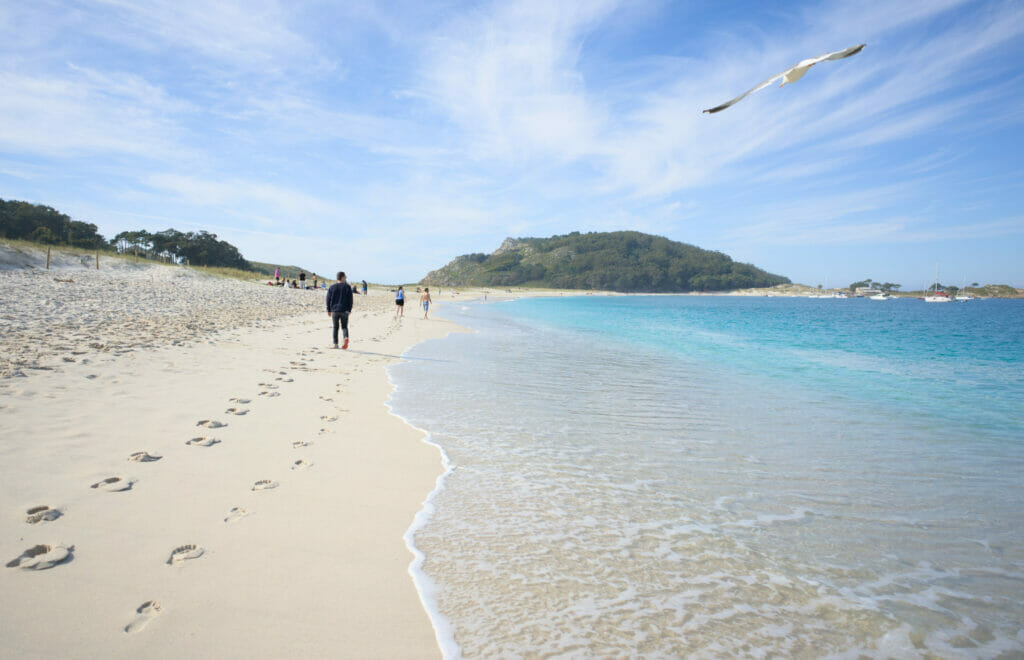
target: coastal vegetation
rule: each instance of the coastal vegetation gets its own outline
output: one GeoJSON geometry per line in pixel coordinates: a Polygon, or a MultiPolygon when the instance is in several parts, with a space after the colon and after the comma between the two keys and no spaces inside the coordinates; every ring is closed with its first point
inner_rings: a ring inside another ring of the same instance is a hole
{"type": "Polygon", "coordinates": [[[848,288],[850,292],[854,292],[859,288],[873,288],[888,293],[895,292],[901,288],[900,284],[888,282],[880,282],[874,281],[870,278],[866,278],[865,280],[851,283],[848,288]]]}
{"type": "MultiPolygon", "coordinates": [[[[987,284],[982,286],[977,281],[961,288],[955,285],[945,285],[938,283],[937,289],[953,296],[964,294],[985,298],[1019,298],[1024,297],[1024,291],[1005,284],[987,284]]],[[[921,297],[936,289],[934,285],[927,290],[911,291],[900,291],[902,285],[893,283],[873,281],[870,277],[865,280],[851,283],[848,288],[851,293],[864,288],[871,288],[902,297],[921,297]]]]}
{"type": "Polygon", "coordinates": [[[43,244],[62,244],[74,247],[97,249],[107,247],[107,242],[99,233],[96,225],[75,220],[51,207],[20,201],[0,199],[0,238],[20,239],[43,244]]]}
{"type": "Polygon", "coordinates": [[[78,221],[52,207],[21,201],[0,199],[0,238],[25,241],[46,246],[62,246],[108,252],[161,262],[220,269],[221,273],[250,278],[255,275],[271,275],[279,267],[283,278],[296,279],[302,269],[295,266],[277,267],[271,264],[247,261],[237,247],[206,231],[183,232],[170,228],[156,233],[144,230],[122,231],[109,240],[102,236],[95,224],[78,221]]]}
{"type": "Polygon", "coordinates": [[[791,282],[788,278],[766,272],[750,264],[735,262],[728,255],[661,237],[632,231],[576,233],[544,238],[508,238],[490,255],[478,253],[460,256],[442,268],[431,272],[422,280],[422,284],[452,286],[524,286],[569,289],[597,289],[624,292],[668,292],[721,291],[753,287],[768,287],[791,282]]]}

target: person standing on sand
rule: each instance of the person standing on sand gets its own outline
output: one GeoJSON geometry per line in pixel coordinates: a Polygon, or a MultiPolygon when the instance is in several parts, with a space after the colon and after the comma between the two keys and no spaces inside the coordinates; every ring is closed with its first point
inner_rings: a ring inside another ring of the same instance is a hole
{"type": "Polygon", "coordinates": [[[367,295],[367,283],[364,279],[362,282],[362,293],[364,296],[367,295]]]}
{"type": "Polygon", "coordinates": [[[353,297],[352,288],[346,281],[346,276],[344,272],[337,272],[337,283],[331,286],[328,290],[326,298],[327,314],[332,317],[333,325],[333,348],[339,348],[338,341],[338,330],[340,325],[343,331],[344,342],[341,348],[347,350],[349,341],[348,318],[353,306],[353,297]]]}
{"type": "Polygon", "coordinates": [[[396,318],[404,318],[404,290],[402,286],[399,286],[398,290],[397,290],[395,302],[396,306],[396,318]]]}
{"type": "Polygon", "coordinates": [[[306,289],[306,283],[305,285],[306,275],[304,271],[300,271],[299,279],[300,283],[300,288],[304,290],[306,289]]]}
{"type": "Polygon", "coordinates": [[[274,274],[275,282],[276,283],[278,283],[280,279],[280,272],[278,268],[275,268],[274,274]]]}
{"type": "Polygon", "coordinates": [[[432,303],[431,297],[429,291],[429,287],[425,287],[423,292],[420,297],[420,301],[422,305],[424,312],[424,319],[428,319],[428,312],[431,301],[432,303]]]}

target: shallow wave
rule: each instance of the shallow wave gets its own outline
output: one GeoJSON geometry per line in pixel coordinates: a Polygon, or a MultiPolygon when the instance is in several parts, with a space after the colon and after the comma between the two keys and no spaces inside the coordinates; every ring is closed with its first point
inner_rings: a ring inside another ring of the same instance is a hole
{"type": "Polygon", "coordinates": [[[441,372],[433,361],[395,366],[395,408],[431,434],[457,467],[432,498],[433,515],[407,537],[435,588],[436,610],[451,622],[450,639],[466,657],[752,655],[878,657],[928,654],[961,658],[1024,649],[1017,632],[1024,608],[1017,596],[1024,567],[1021,472],[1024,465],[1019,445],[977,439],[961,429],[900,418],[833,396],[827,399],[799,384],[638,346],[624,352],[601,335],[508,317],[516,306],[473,306],[460,321],[481,331],[419,346],[417,355],[451,360],[441,372]]]}

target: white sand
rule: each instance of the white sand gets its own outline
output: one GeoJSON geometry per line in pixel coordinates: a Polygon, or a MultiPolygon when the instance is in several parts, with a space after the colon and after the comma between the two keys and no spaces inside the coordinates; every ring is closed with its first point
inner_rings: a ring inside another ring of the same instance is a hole
{"type": "Polygon", "coordinates": [[[379,290],[355,298],[350,351],[330,350],[330,325],[320,293],[285,290],[201,276],[190,270],[167,267],[90,271],[72,262],[73,271],[0,271],[4,378],[0,378],[0,561],[43,566],[69,548],[67,560],[44,570],[0,566],[0,656],[11,657],[437,657],[437,642],[407,570],[412,557],[401,538],[442,469],[436,449],[422,442],[422,434],[387,412],[387,365],[411,344],[458,328],[442,319],[422,320],[411,300],[404,321],[394,322],[391,293],[379,290]],[[221,440],[210,446],[185,444],[199,437],[221,440]],[[196,426],[203,419],[227,424],[221,427],[196,426]]]}

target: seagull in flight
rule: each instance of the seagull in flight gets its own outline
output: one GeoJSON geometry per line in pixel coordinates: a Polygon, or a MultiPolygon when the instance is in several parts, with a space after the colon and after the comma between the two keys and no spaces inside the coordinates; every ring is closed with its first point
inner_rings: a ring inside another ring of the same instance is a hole
{"type": "Polygon", "coordinates": [[[794,66],[765,80],[756,86],[733,99],[715,107],[703,110],[703,113],[717,113],[735,104],[749,95],[762,89],[777,80],[782,79],[779,87],[799,80],[813,65],[825,61],[847,58],[860,52],[867,44],[861,44],[838,51],[803,60],[794,66]]]}

